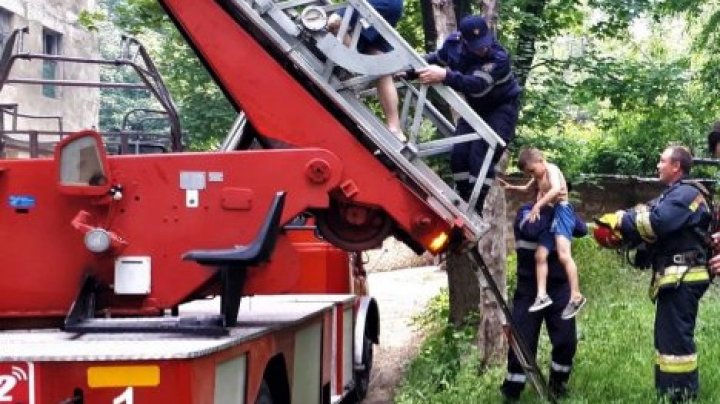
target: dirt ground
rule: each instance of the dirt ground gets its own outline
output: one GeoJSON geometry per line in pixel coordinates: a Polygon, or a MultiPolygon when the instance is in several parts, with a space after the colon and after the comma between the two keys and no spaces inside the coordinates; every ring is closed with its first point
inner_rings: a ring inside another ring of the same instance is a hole
{"type": "Polygon", "coordinates": [[[380,310],[381,323],[380,328],[380,344],[375,346],[373,366],[368,396],[362,403],[369,404],[392,403],[395,390],[408,364],[418,351],[422,337],[411,324],[412,317],[423,310],[429,299],[438,294],[441,288],[447,285],[446,273],[433,266],[403,269],[387,272],[369,273],[369,282],[370,294],[377,300],[380,310]]]}

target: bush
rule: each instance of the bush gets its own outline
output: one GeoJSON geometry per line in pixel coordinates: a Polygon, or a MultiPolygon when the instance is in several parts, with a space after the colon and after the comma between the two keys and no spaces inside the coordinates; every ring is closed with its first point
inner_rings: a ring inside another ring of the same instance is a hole
{"type": "MultiPolygon", "coordinates": [[[[578,320],[579,345],[569,386],[570,394],[563,403],[636,402],[655,402],[653,367],[654,353],[652,336],[654,309],[647,296],[650,275],[626,266],[623,258],[611,251],[599,250],[590,238],[575,240],[573,251],[579,269],[583,293],[588,297],[588,303],[578,320]]],[[[397,403],[416,403],[501,402],[501,397],[498,389],[505,374],[504,364],[480,370],[478,356],[473,343],[472,330],[453,331],[446,323],[445,310],[438,307],[447,303],[447,297],[440,295],[421,318],[420,324],[434,332],[429,335],[418,358],[412,363],[405,380],[396,397],[397,403]]],[[[720,397],[720,375],[714,369],[720,354],[720,347],[713,336],[720,325],[720,305],[715,288],[711,288],[702,300],[695,340],[698,346],[701,386],[700,402],[716,402],[715,397],[720,397]]],[[[549,365],[549,343],[546,332],[542,331],[538,361],[546,376],[549,365]]],[[[529,387],[521,398],[521,403],[541,402],[529,387]]]]}

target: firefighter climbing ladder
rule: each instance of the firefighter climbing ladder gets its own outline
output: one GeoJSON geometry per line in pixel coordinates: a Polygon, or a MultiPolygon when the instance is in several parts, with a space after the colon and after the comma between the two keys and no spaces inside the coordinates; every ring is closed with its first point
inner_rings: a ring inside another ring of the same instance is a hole
{"type": "MultiPolygon", "coordinates": [[[[333,4],[326,0],[217,0],[251,26],[250,30],[264,42],[272,44],[280,54],[305,74],[316,88],[320,90],[356,124],[358,129],[412,182],[425,193],[427,202],[450,222],[459,219],[468,224],[469,233],[464,236],[475,242],[489,229],[477,214],[475,206],[488,172],[495,148],[505,146],[503,141],[464,101],[455,91],[444,86],[426,86],[400,79],[399,88],[404,93],[401,109],[401,123],[409,141],[403,142],[393,135],[365,104],[361,98],[373,93],[372,85],[378,77],[421,68],[428,65],[365,0],[354,0],[333,4]],[[424,158],[449,152],[453,145],[479,139],[488,143],[489,151],[477,176],[474,188],[467,203],[429,167],[424,158]],[[393,49],[385,54],[371,55],[359,53],[357,47],[361,29],[373,27],[393,49]],[[430,100],[439,100],[450,109],[452,117],[462,118],[474,129],[474,133],[453,137],[454,126],[430,100]],[[341,27],[334,34],[326,29],[328,16],[343,8],[341,27]],[[434,126],[442,139],[425,141],[421,136],[421,128],[426,121],[434,126]]],[[[507,305],[475,246],[470,254],[485,278],[499,305],[509,332],[509,341],[539,395],[554,402],[543,377],[512,321],[507,305]]],[[[234,126],[242,129],[244,120],[242,114],[234,126]]],[[[223,149],[233,149],[232,145],[225,143],[223,149]]],[[[240,138],[231,136],[231,142],[238,142],[240,138]]]]}
{"type": "Polygon", "coordinates": [[[504,142],[464,101],[457,93],[447,87],[420,85],[403,80],[399,84],[404,95],[401,110],[401,119],[409,142],[403,142],[396,138],[364,103],[362,97],[372,93],[371,87],[378,77],[423,67],[428,65],[387,23],[375,10],[362,0],[353,0],[340,4],[331,4],[325,0],[293,0],[276,2],[272,0],[218,0],[242,20],[251,25],[251,31],[265,42],[273,45],[275,50],[295,66],[344,113],[354,122],[357,129],[379,149],[424,195],[428,203],[450,223],[459,218],[468,226],[467,238],[476,241],[488,229],[474,209],[491,163],[491,158],[486,158],[477,176],[476,187],[467,203],[431,169],[424,159],[442,153],[447,153],[454,144],[482,139],[488,143],[491,157],[496,148],[504,146],[504,142]],[[389,53],[377,55],[360,54],[357,50],[360,29],[364,26],[373,26],[393,48],[389,53]],[[451,110],[453,115],[465,119],[476,132],[453,138],[454,126],[429,100],[440,99],[451,110]],[[339,31],[334,35],[325,29],[327,16],[341,8],[346,9],[339,31]],[[424,141],[420,136],[424,121],[432,124],[444,138],[437,140],[424,141]],[[350,22],[357,13],[359,23],[352,28],[350,22]],[[348,47],[342,42],[345,37],[351,38],[348,47]]]}

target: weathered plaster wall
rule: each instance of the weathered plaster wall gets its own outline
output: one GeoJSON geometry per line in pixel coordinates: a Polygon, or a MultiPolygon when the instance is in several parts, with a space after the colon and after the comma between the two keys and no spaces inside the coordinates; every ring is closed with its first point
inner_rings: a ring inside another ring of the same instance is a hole
{"type": "MultiPolygon", "coordinates": [[[[29,27],[29,32],[24,39],[23,48],[25,52],[43,53],[43,30],[51,30],[61,35],[59,53],[66,56],[93,58],[99,58],[97,37],[76,23],[81,10],[94,8],[96,0],[0,0],[0,7],[11,14],[11,28],[29,27]]],[[[23,114],[61,116],[64,130],[69,131],[97,126],[99,106],[99,90],[76,87],[56,87],[56,97],[44,96],[41,85],[7,84],[0,91],[0,103],[18,104],[18,112],[23,114]]],[[[61,63],[57,65],[56,78],[60,80],[72,80],[99,81],[99,67],[76,63],[70,64],[61,63]]],[[[18,60],[13,66],[9,78],[25,78],[38,79],[42,77],[43,65],[42,61],[28,61],[18,60]]],[[[18,129],[58,130],[56,121],[19,120],[18,129]]],[[[10,126],[6,119],[6,129],[10,126]]]]}

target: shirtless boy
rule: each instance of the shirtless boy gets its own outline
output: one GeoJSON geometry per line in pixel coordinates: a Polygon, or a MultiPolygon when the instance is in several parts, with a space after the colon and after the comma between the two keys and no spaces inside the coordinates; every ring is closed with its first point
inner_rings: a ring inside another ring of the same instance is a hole
{"type": "Polygon", "coordinates": [[[540,237],[540,242],[535,255],[537,280],[537,296],[533,305],[529,308],[530,312],[539,311],[551,305],[552,301],[547,293],[547,278],[548,270],[547,257],[553,246],[553,241],[556,247],[559,260],[566,271],[571,291],[570,301],[563,311],[562,318],[567,319],[573,318],[586,303],[586,299],[580,292],[577,268],[571,254],[571,244],[572,232],[575,225],[575,215],[574,210],[568,199],[567,185],[563,174],[557,166],[546,161],[541,151],[534,148],[529,148],[521,151],[518,160],[518,168],[530,176],[531,180],[526,185],[516,186],[501,182],[506,189],[525,191],[537,187],[537,198],[528,217],[531,223],[538,219],[540,210],[545,205],[553,206],[554,211],[552,224],[548,235],[540,237]]]}

